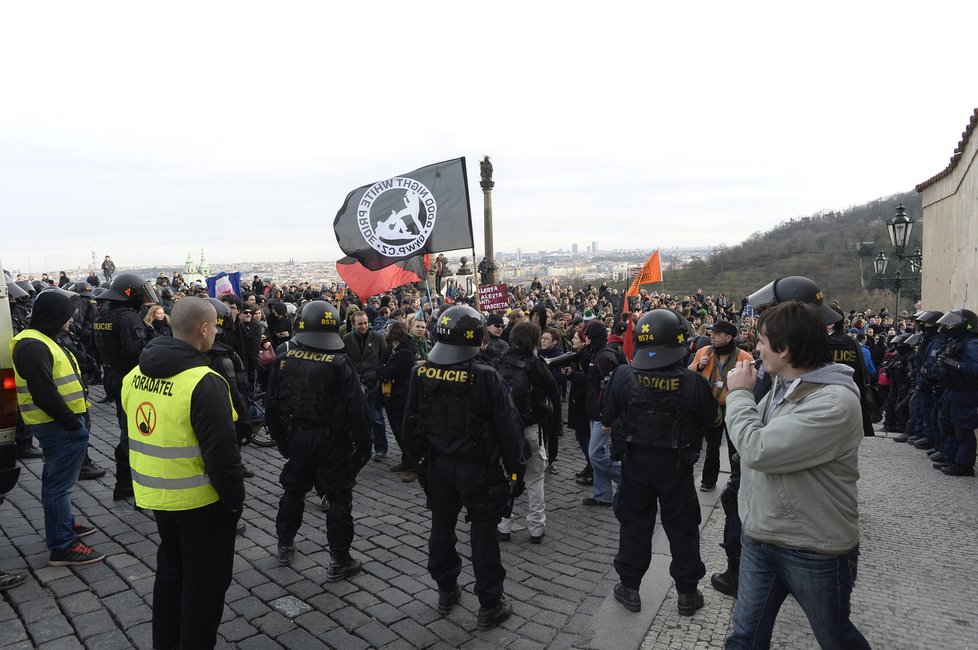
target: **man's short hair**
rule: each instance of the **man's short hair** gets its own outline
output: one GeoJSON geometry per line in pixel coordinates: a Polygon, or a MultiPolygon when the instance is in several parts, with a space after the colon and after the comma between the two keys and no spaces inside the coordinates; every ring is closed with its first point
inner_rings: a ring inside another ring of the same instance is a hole
{"type": "Polygon", "coordinates": [[[175,337],[183,339],[192,338],[198,327],[203,323],[216,319],[216,310],[207,300],[190,298],[175,302],[170,315],[170,325],[175,337]]]}
{"type": "Polygon", "coordinates": [[[796,301],[788,301],[765,310],[758,319],[757,329],[765,336],[772,351],[776,352],[789,351],[789,363],[796,368],[812,368],[821,366],[832,361],[832,355],[820,310],[813,305],[796,301]]]}

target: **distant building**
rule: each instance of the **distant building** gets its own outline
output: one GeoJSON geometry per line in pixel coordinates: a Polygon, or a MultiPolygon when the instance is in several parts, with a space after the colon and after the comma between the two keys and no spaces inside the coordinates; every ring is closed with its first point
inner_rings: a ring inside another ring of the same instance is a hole
{"type": "Polygon", "coordinates": [[[922,249],[922,308],[945,311],[956,308],[965,308],[978,312],[978,237],[974,225],[978,220],[978,203],[975,199],[978,182],[978,167],[974,164],[978,155],[978,137],[974,134],[978,125],[978,109],[976,107],[947,168],[915,187],[922,196],[923,226],[922,249]]]}
{"type": "Polygon", "coordinates": [[[593,241],[592,242],[591,247],[591,251],[592,253],[596,253],[598,251],[598,247],[597,242],[593,241]]]}
{"type": "Polygon", "coordinates": [[[578,245],[577,243],[573,243],[572,246],[572,254],[578,254],[578,245]]]}
{"type": "Polygon", "coordinates": [[[205,278],[209,275],[209,268],[205,259],[203,249],[201,251],[201,258],[199,267],[195,264],[188,249],[188,255],[182,275],[184,281],[189,284],[195,282],[202,284],[205,282],[205,278]]]}
{"type": "Polygon", "coordinates": [[[521,248],[517,248],[517,256],[516,254],[517,261],[522,261],[522,253],[521,248]]]}

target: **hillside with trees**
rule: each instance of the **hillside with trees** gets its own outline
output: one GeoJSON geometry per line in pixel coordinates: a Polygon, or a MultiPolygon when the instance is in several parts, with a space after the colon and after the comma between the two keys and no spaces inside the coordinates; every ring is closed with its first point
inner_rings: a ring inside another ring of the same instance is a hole
{"type": "MultiPolygon", "coordinates": [[[[895,214],[897,207],[901,202],[916,221],[908,253],[920,246],[922,230],[920,195],[914,191],[890,196],[840,210],[827,211],[785,221],[768,232],[753,234],[738,246],[717,246],[707,258],[695,258],[681,266],[663,268],[664,282],[642,288],[690,295],[699,287],[712,296],[723,291],[728,298],[737,300],[777,278],[792,275],[803,275],[815,280],[829,300],[836,300],[847,309],[879,308],[884,306],[893,311],[895,295],[876,280],[873,261],[881,248],[891,259],[894,255],[884,222],[895,214]]],[[[914,301],[919,299],[919,282],[916,287],[903,289],[900,309],[910,310],[914,301]]],[[[895,261],[891,261],[886,276],[895,273],[895,261]]]]}

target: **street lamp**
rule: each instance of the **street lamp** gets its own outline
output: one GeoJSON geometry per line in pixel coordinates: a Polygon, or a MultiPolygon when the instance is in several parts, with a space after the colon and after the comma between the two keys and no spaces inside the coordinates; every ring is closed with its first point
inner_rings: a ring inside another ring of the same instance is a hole
{"type": "Polygon", "coordinates": [[[919,280],[922,267],[922,251],[918,247],[913,254],[905,255],[904,251],[910,242],[915,222],[912,216],[907,215],[905,207],[902,203],[897,206],[896,214],[885,222],[891,244],[894,248],[897,265],[897,269],[893,277],[884,277],[888,265],[890,260],[882,249],[874,260],[874,267],[878,280],[885,285],[894,288],[896,295],[896,304],[894,318],[899,318],[899,307],[901,288],[919,280]],[[910,274],[904,278],[902,271],[903,263],[908,261],[910,274]]]}

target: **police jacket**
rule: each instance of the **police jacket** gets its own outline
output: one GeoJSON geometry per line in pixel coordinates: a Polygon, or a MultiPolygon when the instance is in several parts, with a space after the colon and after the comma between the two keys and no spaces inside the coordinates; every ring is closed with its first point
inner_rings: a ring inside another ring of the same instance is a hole
{"type": "Polygon", "coordinates": [[[386,355],[387,346],[383,333],[368,329],[364,336],[354,331],[343,336],[346,355],[359,375],[360,381],[369,393],[373,393],[378,387],[378,380],[377,371],[382,358],[386,355]]]}
{"type": "Polygon", "coordinates": [[[246,374],[244,365],[238,354],[223,342],[215,341],[211,350],[207,353],[210,360],[209,367],[223,377],[228,383],[233,407],[239,417],[236,423],[239,433],[244,433],[251,425],[252,421],[245,396],[249,394],[246,374]]]}
{"type": "MultiPolygon", "coordinates": [[[[832,352],[834,362],[849,366],[854,371],[853,379],[859,390],[860,404],[865,403],[865,392],[869,383],[868,374],[859,344],[852,338],[840,330],[835,330],[829,336],[829,346],[832,352]]],[[[873,426],[866,409],[862,407],[862,421],[865,435],[873,435],[873,426]]]]}
{"type": "Polygon", "coordinates": [[[134,309],[127,304],[112,303],[97,320],[93,327],[95,342],[104,365],[117,373],[124,374],[136,366],[149,338],[149,328],[134,309]]]}
{"type": "Polygon", "coordinates": [[[586,385],[586,410],[589,420],[596,421],[602,419],[602,411],[606,388],[606,381],[617,366],[626,362],[624,355],[609,345],[600,349],[593,355],[590,365],[585,373],[586,385]]]}
{"type": "MultiPolygon", "coordinates": [[[[209,372],[195,385],[190,404],[189,421],[198,440],[207,475],[221,502],[233,510],[241,509],[244,498],[243,470],[236,436],[231,404],[228,397],[229,385],[225,379],[209,372]]],[[[169,337],[161,337],[151,341],[139,357],[139,370],[142,375],[162,380],[154,388],[162,400],[168,399],[167,379],[192,368],[209,366],[209,357],[182,340],[169,337]]]]}
{"type": "Polygon", "coordinates": [[[411,372],[418,359],[418,351],[415,343],[409,339],[395,347],[387,349],[377,372],[381,387],[381,393],[384,399],[384,404],[391,415],[402,416],[406,405],[411,372]]]}
{"type": "Polygon", "coordinates": [[[326,434],[339,446],[360,454],[369,449],[372,436],[366,413],[366,398],[355,370],[342,351],[325,351],[294,344],[289,349],[278,355],[269,378],[266,400],[266,420],[271,436],[277,440],[290,437],[298,431],[312,431],[326,434]]]}
{"type": "Polygon", "coordinates": [[[412,372],[404,421],[403,439],[413,458],[440,455],[466,462],[495,466],[501,459],[507,473],[522,476],[525,471],[524,439],[522,423],[503,380],[493,367],[470,361],[446,366],[439,366],[429,361],[416,366],[412,372]]]}
{"type": "Polygon", "coordinates": [[[685,446],[700,446],[704,429],[717,425],[718,405],[707,380],[701,375],[676,364],[669,367],[649,371],[637,370],[628,365],[621,365],[614,372],[607,389],[607,397],[601,420],[603,425],[613,428],[612,436],[624,436],[627,442],[659,448],[676,449],[685,446]]]}
{"type": "Polygon", "coordinates": [[[918,354],[918,368],[916,384],[919,387],[931,387],[939,383],[938,356],[946,342],[945,337],[934,330],[927,329],[924,334],[918,354]]]}
{"type": "Polygon", "coordinates": [[[941,411],[941,419],[950,422],[956,429],[978,429],[978,336],[963,331],[954,337],[949,336],[941,353],[942,357],[955,360],[959,366],[955,369],[941,364],[941,383],[944,388],[938,401],[941,411]]]}

